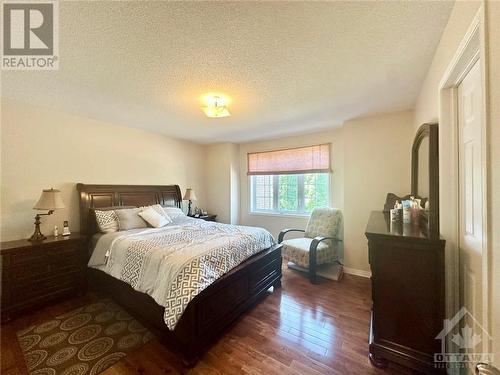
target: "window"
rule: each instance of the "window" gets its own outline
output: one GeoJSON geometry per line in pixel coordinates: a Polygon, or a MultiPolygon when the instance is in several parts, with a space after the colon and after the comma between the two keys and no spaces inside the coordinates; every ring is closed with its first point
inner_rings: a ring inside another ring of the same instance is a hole
{"type": "Polygon", "coordinates": [[[257,152],[248,154],[248,173],[251,183],[251,212],[290,213],[309,213],[316,207],[329,206],[330,147],[329,143],[311,146],[273,151],[257,152]]]}
{"type": "Polygon", "coordinates": [[[325,207],[329,205],[329,173],[309,173],[307,174],[265,175],[257,175],[251,176],[251,211],[256,212],[302,214],[310,213],[316,207],[325,207]]]}

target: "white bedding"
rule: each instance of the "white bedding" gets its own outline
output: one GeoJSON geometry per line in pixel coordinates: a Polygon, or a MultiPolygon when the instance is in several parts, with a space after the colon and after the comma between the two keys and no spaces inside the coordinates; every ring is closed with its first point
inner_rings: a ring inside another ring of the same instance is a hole
{"type": "Polygon", "coordinates": [[[273,235],[261,228],[238,226],[204,221],[183,216],[174,219],[172,223],[162,228],[137,229],[103,234],[98,239],[89,263],[90,267],[97,268],[129,284],[136,290],[149,294],[159,304],[165,308],[164,320],[169,329],[173,329],[190,301],[203,290],[216,280],[246,259],[264,249],[271,247],[274,243],[273,235]]]}

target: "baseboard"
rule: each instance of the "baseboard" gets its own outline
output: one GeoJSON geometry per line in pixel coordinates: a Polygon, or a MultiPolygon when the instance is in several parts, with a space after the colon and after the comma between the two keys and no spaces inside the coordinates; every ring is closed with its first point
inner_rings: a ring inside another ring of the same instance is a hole
{"type": "MultiPolygon", "coordinates": [[[[341,281],[343,274],[343,266],[337,263],[332,264],[325,264],[317,267],[316,275],[324,278],[336,281],[341,281]]],[[[294,270],[308,274],[308,269],[298,266],[291,262],[287,262],[287,267],[294,270]]]]}
{"type": "Polygon", "coordinates": [[[371,276],[371,271],[369,271],[361,270],[344,266],[344,273],[352,275],[361,276],[361,277],[370,278],[371,276]]]}

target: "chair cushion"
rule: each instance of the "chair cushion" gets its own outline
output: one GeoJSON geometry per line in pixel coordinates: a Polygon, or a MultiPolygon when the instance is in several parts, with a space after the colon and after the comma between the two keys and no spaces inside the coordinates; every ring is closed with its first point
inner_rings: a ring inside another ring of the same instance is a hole
{"type": "MultiPolygon", "coordinates": [[[[312,240],[312,238],[297,238],[283,241],[282,256],[286,261],[290,261],[304,268],[309,268],[309,251],[312,240]]],[[[328,246],[325,242],[321,242],[318,246],[316,255],[317,265],[319,265],[336,261],[336,257],[335,252],[332,246],[328,246]]]]}
{"type": "Polygon", "coordinates": [[[305,235],[306,237],[313,238],[319,236],[333,237],[342,240],[343,238],[343,219],[342,210],[331,208],[315,208],[312,213],[306,228],[305,235]]]}

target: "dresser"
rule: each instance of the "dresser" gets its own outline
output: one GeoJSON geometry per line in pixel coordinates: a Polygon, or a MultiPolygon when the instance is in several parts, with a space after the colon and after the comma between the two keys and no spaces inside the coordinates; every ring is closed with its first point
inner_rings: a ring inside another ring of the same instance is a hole
{"type": "Polygon", "coordinates": [[[371,213],[365,234],[368,239],[369,259],[372,275],[372,295],[373,303],[369,350],[371,362],[378,367],[384,367],[391,361],[425,374],[446,373],[434,367],[434,353],[441,353],[441,341],[434,338],[442,331],[445,314],[445,280],[444,251],[445,241],[441,239],[432,240],[427,237],[426,230],[417,225],[396,223],[392,224],[387,213],[375,211],[371,213]]]}
{"type": "Polygon", "coordinates": [[[68,236],[49,237],[42,242],[31,242],[27,240],[19,240],[0,243],[0,249],[2,273],[1,277],[2,289],[1,302],[2,322],[8,321],[19,312],[28,311],[55,299],[77,295],[85,293],[86,280],[85,275],[88,256],[85,236],[75,233],[68,236]]]}

